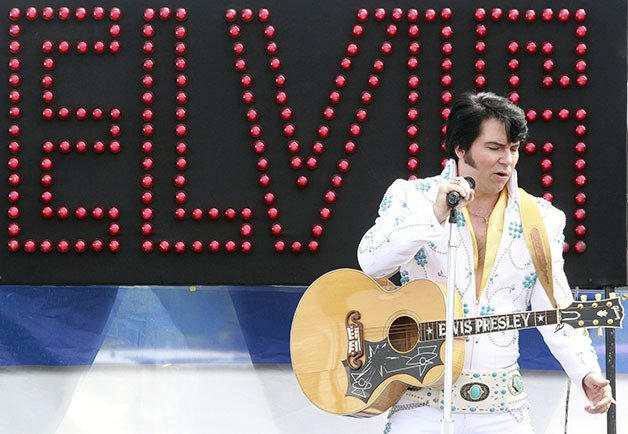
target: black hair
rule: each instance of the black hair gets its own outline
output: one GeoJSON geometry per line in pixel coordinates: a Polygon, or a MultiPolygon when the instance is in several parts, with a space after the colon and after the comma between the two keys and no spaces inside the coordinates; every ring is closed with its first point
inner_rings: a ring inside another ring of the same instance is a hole
{"type": "Polygon", "coordinates": [[[527,139],[528,129],[525,115],[522,109],[514,104],[508,99],[489,92],[482,92],[478,93],[468,92],[461,95],[452,106],[447,123],[445,142],[445,149],[448,156],[458,160],[455,150],[457,146],[466,151],[479,135],[482,122],[488,119],[497,119],[504,124],[509,142],[521,144],[527,139]]]}

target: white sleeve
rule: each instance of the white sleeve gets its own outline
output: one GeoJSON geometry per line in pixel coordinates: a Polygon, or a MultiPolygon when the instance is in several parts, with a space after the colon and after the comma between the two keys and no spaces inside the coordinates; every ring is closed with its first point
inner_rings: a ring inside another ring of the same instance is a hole
{"type": "Polygon", "coordinates": [[[364,235],[358,247],[358,261],[363,271],[370,276],[377,278],[391,275],[403,264],[411,260],[422,245],[429,241],[438,241],[445,231],[434,214],[431,196],[436,192],[432,189],[439,187],[434,182],[425,180],[409,181],[398,179],[386,191],[379,208],[379,217],[375,220],[375,224],[364,235]]]}
{"type": "MultiPolygon", "coordinates": [[[[561,364],[566,373],[581,392],[586,397],[582,385],[583,378],[590,372],[601,372],[596,353],[589,337],[585,335],[583,330],[574,328],[566,324],[560,329],[556,331],[556,326],[545,326],[538,328],[552,353],[561,364]]],[[[563,212],[552,207],[547,210],[545,220],[546,228],[551,247],[554,285],[554,296],[560,308],[565,308],[574,301],[564,270],[564,262],[562,251],[564,240],[563,232],[565,225],[565,216],[563,212]]],[[[532,293],[531,302],[532,310],[547,309],[553,309],[551,303],[538,279],[532,293]]]]}

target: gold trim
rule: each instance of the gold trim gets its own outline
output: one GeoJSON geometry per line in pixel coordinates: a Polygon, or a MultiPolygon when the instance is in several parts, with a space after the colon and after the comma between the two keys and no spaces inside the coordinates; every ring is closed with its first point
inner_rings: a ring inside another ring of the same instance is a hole
{"type": "MultiPolygon", "coordinates": [[[[502,236],[505,218],[505,212],[508,201],[508,196],[507,189],[504,188],[488,218],[488,222],[486,238],[486,245],[484,263],[482,273],[482,280],[479,288],[476,287],[476,299],[479,300],[483,290],[489,277],[492,272],[502,236]]],[[[465,206],[462,211],[466,221],[467,221],[472,240],[474,255],[474,286],[475,286],[478,264],[478,252],[477,241],[468,211],[465,206]]]]}

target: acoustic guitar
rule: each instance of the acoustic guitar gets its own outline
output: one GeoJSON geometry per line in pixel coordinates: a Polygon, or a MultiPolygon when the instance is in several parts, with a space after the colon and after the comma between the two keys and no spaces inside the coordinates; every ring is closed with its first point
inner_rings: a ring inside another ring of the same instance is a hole
{"type": "MultiPolygon", "coordinates": [[[[421,387],[441,384],[444,376],[445,334],[445,286],[430,280],[414,280],[400,287],[374,280],[360,271],[339,268],[320,277],[307,288],[296,309],[291,329],[290,348],[293,369],[301,388],[310,401],[322,410],[335,414],[359,417],[369,417],[381,414],[397,402],[408,386],[421,387]]],[[[624,313],[619,299],[614,297],[604,300],[576,301],[565,309],[517,312],[508,314],[463,318],[460,299],[456,300],[454,327],[454,380],[460,373],[464,363],[465,336],[537,327],[556,324],[559,328],[566,324],[575,328],[590,327],[621,327],[624,313]]]]}

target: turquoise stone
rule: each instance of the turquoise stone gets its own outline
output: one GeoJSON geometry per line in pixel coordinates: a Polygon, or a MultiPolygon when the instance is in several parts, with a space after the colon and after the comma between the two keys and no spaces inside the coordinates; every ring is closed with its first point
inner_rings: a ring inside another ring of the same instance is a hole
{"type": "Polygon", "coordinates": [[[513,387],[516,392],[521,392],[523,389],[523,383],[521,377],[517,376],[515,376],[512,381],[513,383],[513,387]]]}
{"type": "Polygon", "coordinates": [[[477,385],[473,385],[469,390],[469,396],[474,400],[478,400],[481,395],[482,391],[482,389],[477,385]]]}

